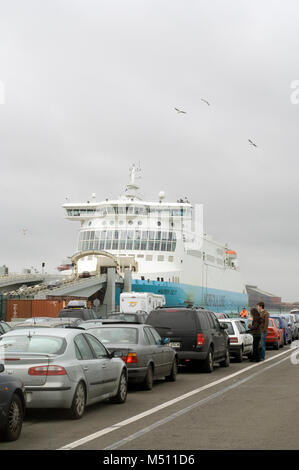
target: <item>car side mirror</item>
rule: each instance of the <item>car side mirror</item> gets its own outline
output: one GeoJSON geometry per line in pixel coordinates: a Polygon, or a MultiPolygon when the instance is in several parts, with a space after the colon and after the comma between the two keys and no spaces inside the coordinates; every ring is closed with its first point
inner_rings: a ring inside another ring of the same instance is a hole
{"type": "Polygon", "coordinates": [[[0,373],[4,372],[5,368],[4,364],[2,362],[0,365],[0,373]]]}
{"type": "Polygon", "coordinates": [[[163,340],[163,344],[169,344],[170,342],[170,338],[164,338],[163,340]]]}

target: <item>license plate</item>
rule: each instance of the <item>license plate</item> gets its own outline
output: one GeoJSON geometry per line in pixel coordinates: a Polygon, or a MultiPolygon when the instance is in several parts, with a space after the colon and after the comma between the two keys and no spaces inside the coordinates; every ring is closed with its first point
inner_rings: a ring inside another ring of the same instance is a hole
{"type": "Polygon", "coordinates": [[[170,345],[169,346],[173,348],[181,348],[181,343],[179,342],[172,342],[168,344],[170,345]]]}

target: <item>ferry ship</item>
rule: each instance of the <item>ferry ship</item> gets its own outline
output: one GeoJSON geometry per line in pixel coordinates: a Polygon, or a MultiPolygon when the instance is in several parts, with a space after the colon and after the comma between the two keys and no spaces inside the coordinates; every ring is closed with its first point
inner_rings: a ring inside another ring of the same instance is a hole
{"type": "Polygon", "coordinates": [[[68,202],[63,204],[66,219],[80,223],[77,245],[77,252],[83,256],[78,261],[78,273],[87,272],[104,272],[108,265],[105,260],[114,260],[121,274],[126,269],[132,269],[132,292],[150,292],[164,295],[168,306],[182,306],[190,304],[207,308],[216,312],[237,313],[244,307],[248,308],[248,298],[245,286],[240,272],[237,254],[228,245],[216,241],[203,231],[202,205],[193,205],[186,199],[179,199],[175,202],[166,202],[164,191],[160,191],[157,202],[144,201],[140,191],[140,168],[133,165],[130,170],[130,178],[123,195],[116,199],[97,202],[95,193],[86,203],[76,203],[68,202]]]}

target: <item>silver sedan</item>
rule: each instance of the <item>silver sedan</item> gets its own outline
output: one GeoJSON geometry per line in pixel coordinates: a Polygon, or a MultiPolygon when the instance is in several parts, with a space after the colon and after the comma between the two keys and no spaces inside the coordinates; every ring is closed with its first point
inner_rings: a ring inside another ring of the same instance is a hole
{"type": "Polygon", "coordinates": [[[0,337],[0,360],[4,361],[7,373],[20,378],[25,386],[26,408],[67,408],[72,418],[77,419],[81,418],[86,406],[107,399],[116,403],[124,403],[126,399],[128,377],[126,364],[116,354],[111,354],[95,336],[82,330],[76,329],[52,328],[42,329],[13,330],[0,337]]]}

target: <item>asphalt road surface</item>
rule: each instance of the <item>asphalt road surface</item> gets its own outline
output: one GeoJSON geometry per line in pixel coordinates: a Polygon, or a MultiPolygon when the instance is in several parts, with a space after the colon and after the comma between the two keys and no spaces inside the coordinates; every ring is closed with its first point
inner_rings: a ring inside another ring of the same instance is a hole
{"type": "Polygon", "coordinates": [[[295,342],[292,347],[286,346],[278,351],[268,350],[265,361],[258,364],[249,362],[246,358],[241,364],[232,360],[229,368],[216,367],[212,374],[202,373],[181,368],[175,383],[160,381],[156,382],[152,391],[143,391],[136,387],[131,387],[125,404],[120,405],[104,402],[87,408],[83,418],[77,421],[69,420],[63,410],[28,410],[19,440],[11,443],[0,443],[0,451],[6,449],[28,450],[32,449],[49,450],[63,449],[94,450],[110,449],[129,450],[160,450],[251,449],[299,449],[299,365],[292,363],[291,359],[296,353],[294,347],[299,345],[295,342]]]}

